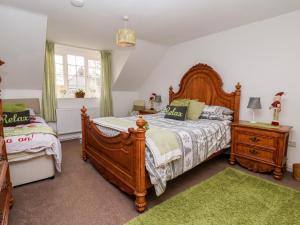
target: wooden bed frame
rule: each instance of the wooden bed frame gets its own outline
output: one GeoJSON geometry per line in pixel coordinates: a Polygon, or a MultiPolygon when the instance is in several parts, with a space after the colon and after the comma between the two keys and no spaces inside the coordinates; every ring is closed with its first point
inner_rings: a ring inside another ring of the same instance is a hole
{"type": "MultiPolygon", "coordinates": [[[[108,137],[97,128],[96,124],[92,122],[87,114],[87,110],[84,106],[81,110],[82,128],[82,157],[86,162],[87,158],[95,167],[103,177],[117,186],[123,191],[127,193],[135,196],[135,204],[137,212],[143,212],[146,207],[146,200],[147,188],[151,187],[148,175],[145,168],[145,120],[140,116],[136,122],[137,129],[131,128],[126,132],[122,132],[118,135],[113,137],[108,137]]],[[[176,94],[171,86],[169,90],[169,102],[175,99],[185,98],[196,99],[209,105],[215,105],[224,106],[234,111],[234,121],[239,121],[239,115],[241,86],[238,82],[235,92],[227,93],[222,88],[223,83],[219,75],[209,66],[205,64],[197,64],[187,71],[180,83],[180,89],[176,94]]],[[[214,157],[220,154],[214,154],[209,159],[214,157]]]]}

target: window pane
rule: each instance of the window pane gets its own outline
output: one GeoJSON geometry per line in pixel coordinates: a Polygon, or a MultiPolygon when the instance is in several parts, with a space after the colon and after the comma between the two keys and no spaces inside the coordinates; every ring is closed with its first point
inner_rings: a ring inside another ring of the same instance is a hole
{"type": "Polygon", "coordinates": [[[76,65],[84,66],[84,57],[78,56],[76,56],[76,65]]]}
{"type": "Polygon", "coordinates": [[[100,76],[100,69],[96,69],[96,75],[99,76],[100,76]]]}
{"type": "Polygon", "coordinates": [[[79,66],[81,67],[77,67],[77,75],[82,76],[84,76],[85,73],[84,68],[85,67],[79,66]]]}
{"type": "Polygon", "coordinates": [[[85,89],[85,78],[80,76],[78,76],[77,79],[77,88],[84,89],[85,89]]]}
{"type": "Polygon", "coordinates": [[[68,65],[68,75],[71,76],[75,76],[76,74],[76,66],[68,65]]]}
{"type": "Polygon", "coordinates": [[[76,82],[76,76],[69,76],[68,79],[69,89],[76,89],[76,85],[77,87],[76,82]]]}
{"type": "Polygon", "coordinates": [[[58,75],[62,75],[63,73],[63,65],[61,64],[56,64],[55,67],[55,73],[58,75]]]}
{"type": "Polygon", "coordinates": [[[63,56],[59,55],[55,55],[55,63],[62,64],[63,64],[63,56]]]}
{"type": "Polygon", "coordinates": [[[88,74],[91,76],[95,76],[96,72],[96,69],[93,67],[89,67],[88,70],[88,74]]]}
{"type": "Polygon", "coordinates": [[[95,60],[88,60],[88,66],[91,67],[96,67],[96,65],[95,60]]]}
{"type": "Polygon", "coordinates": [[[76,65],[76,63],[75,56],[73,55],[67,55],[67,63],[72,65],[76,65]]]}
{"type": "Polygon", "coordinates": [[[64,76],[62,75],[56,75],[56,85],[63,86],[64,84],[64,76]]]}

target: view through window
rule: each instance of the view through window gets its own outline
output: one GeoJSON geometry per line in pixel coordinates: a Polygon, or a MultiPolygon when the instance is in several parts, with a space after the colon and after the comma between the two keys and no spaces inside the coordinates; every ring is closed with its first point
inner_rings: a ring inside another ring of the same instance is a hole
{"type": "Polygon", "coordinates": [[[85,97],[100,97],[100,73],[101,69],[100,54],[98,51],[91,50],[60,45],[56,45],[55,50],[55,62],[56,84],[56,93],[58,98],[70,98],[75,97],[74,93],[79,90],[83,90],[85,93],[85,97]]]}

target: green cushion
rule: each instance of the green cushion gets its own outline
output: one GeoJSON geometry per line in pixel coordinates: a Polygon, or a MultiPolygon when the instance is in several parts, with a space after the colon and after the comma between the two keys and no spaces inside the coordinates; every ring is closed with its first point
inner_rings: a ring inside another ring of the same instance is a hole
{"type": "Polygon", "coordinates": [[[190,102],[190,100],[188,99],[176,99],[172,101],[170,105],[171,106],[184,106],[188,107],[190,102]]]}
{"type": "Polygon", "coordinates": [[[189,103],[187,115],[187,119],[192,120],[198,120],[205,106],[205,103],[203,102],[199,102],[196,100],[190,100],[189,103]]]}
{"type": "Polygon", "coordinates": [[[3,106],[3,111],[6,112],[22,112],[26,110],[26,105],[23,103],[13,103],[15,104],[9,103],[4,103],[3,106]]]}

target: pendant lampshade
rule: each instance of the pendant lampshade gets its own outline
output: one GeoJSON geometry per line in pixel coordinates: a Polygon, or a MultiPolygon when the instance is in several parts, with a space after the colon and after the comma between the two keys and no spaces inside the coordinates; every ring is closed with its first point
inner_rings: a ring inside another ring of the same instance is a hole
{"type": "Polygon", "coordinates": [[[131,47],[135,46],[136,42],[136,38],[135,31],[131,29],[127,28],[128,18],[127,16],[124,16],[123,19],[125,23],[125,27],[121,29],[119,29],[116,36],[116,40],[117,46],[122,47],[131,47]]]}

